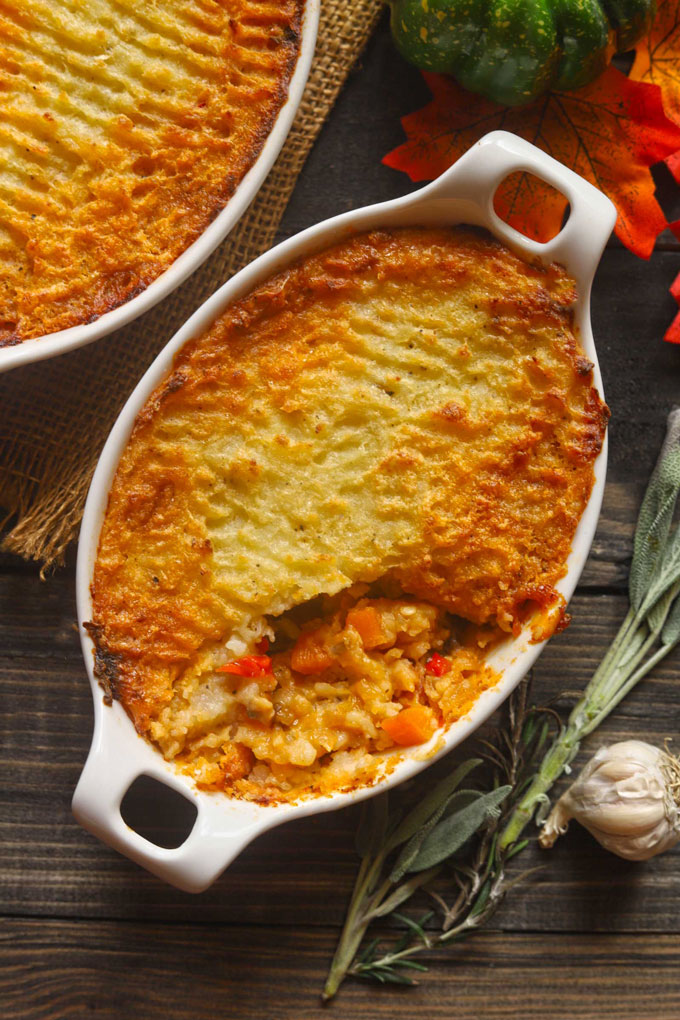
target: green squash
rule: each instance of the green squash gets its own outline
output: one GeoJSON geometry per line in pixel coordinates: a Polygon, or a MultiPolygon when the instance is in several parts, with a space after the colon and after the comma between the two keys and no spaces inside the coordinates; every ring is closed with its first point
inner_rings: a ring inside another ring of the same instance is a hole
{"type": "Polygon", "coordinates": [[[656,0],[391,0],[391,26],[395,43],[404,57],[423,70],[450,73],[467,89],[507,106],[518,106],[532,101],[547,89],[568,90],[579,88],[591,81],[603,71],[615,53],[629,50],[648,27],[655,12],[656,0]]]}

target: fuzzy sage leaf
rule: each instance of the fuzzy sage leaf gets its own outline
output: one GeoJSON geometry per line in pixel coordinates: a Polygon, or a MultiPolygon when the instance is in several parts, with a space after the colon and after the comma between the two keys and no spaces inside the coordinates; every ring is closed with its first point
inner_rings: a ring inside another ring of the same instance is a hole
{"type": "Polygon", "coordinates": [[[411,865],[415,860],[424,841],[435,826],[444,815],[449,816],[452,812],[466,806],[481,796],[480,791],[468,790],[459,790],[453,792],[448,799],[442,802],[439,807],[426,823],[406,842],[398,856],[390,875],[390,881],[397,884],[409,870],[411,865]]]}
{"type": "Polygon", "coordinates": [[[670,610],[677,596],[680,589],[680,579],[672,585],[656,603],[647,615],[647,623],[651,633],[657,635],[661,633],[670,610]]]}
{"type": "Polygon", "coordinates": [[[680,597],[676,597],[667,617],[661,633],[661,637],[662,645],[668,648],[674,647],[680,639],[680,597]]]}
{"type": "Polygon", "coordinates": [[[453,773],[442,780],[427,794],[419,802],[397,827],[389,839],[387,849],[393,849],[410,839],[424,826],[437,811],[445,805],[451,795],[470,772],[481,764],[481,758],[467,759],[453,773]]]}
{"type": "Polygon", "coordinates": [[[636,611],[640,608],[647,594],[665,548],[673,517],[680,487],[680,408],[674,408],[668,419],[667,434],[655,468],[647,488],[639,514],[635,535],[633,556],[630,569],[629,588],[631,604],[636,611]]]}
{"type": "Polygon", "coordinates": [[[498,816],[500,806],[513,788],[509,785],[505,785],[479,797],[459,811],[440,822],[426,837],[415,859],[407,870],[415,872],[430,868],[440,863],[460,849],[474,833],[478,831],[484,823],[490,819],[498,816]]]}
{"type": "Polygon", "coordinates": [[[662,555],[657,564],[656,571],[650,582],[648,590],[639,607],[640,611],[648,616],[650,611],[680,579],[680,528],[676,527],[667,538],[665,546],[662,551],[662,555]]]}

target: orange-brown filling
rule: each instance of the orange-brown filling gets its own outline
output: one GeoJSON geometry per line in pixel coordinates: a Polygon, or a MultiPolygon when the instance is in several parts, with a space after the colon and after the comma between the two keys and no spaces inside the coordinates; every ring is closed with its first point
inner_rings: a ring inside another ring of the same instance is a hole
{"type": "MultiPolygon", "coordinates": [[[[271,638],[262,638],[248,654],[229,659],[215,671],[235,707],[230,739],[215,748],[196,742],[181,755],[185,768],[195,775],[200,786],[253,796],[260,785],[262,799],[272,799],[271,785],[291,792],[301,785],[324,791],[325,768],[338,753],[358,751],[372,753],[426,744],[440,726],[453,722],[469,709],[482,691],[496,682],[498,676],[484,663],[485,652],[503,636],[498,628],[473,626],[431,604],[408,597],[366,597],[358,584],[352,591],[271,621],[271,638]]],[[[336,770],[331,771],[337,787],[336,770]]]]}

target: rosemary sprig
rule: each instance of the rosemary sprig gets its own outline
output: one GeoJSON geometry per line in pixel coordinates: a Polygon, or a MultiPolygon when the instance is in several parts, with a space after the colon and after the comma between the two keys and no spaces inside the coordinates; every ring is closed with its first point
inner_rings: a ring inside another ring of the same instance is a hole
{"type": "MultiPolygon", "coordinates": [[[[390,818],[387,794],[365,803],[356,837],[356,848],[361,860],[342,935],[336,951],[324,992],[324,998],[331,998],[351,966],[369,924],[376,919],[392,913],[418,889],[433,879],[439,872],[441,863],[465,842],[488,820],[499,817],[499,806],[510,791],[510,786],[499,787],[487,793],[459,787],[466,776],[481,764],[481,759],[469,759],[443,780],[406,815],[396,812],[390,818]],[[386,867],[387,859],[393,857],[390,866],[386,867]]],[[[377,968],[375,976],[380,980],[409,981],[395,971],[391,962],[377,968]]],[[[371,957],[370,947],[364,954],[364,966],[358,966],[356,973],[362,975],[371,957]]],[[[412,924],[408,936],[419,929],[412,924]]]]}
{"type": "Polygon", "coordinates": [[[503,866],[518,850],[517,846],[498,853],[497,836],[510,808],[530,781],[550,736],[552,711],[527,707],[529,683],[525,680],[510,701],[508,730],[498,730],[494,742],[485,742],[481,757],[465,761],[404,815],[397,809],[389,811],[387,794],[365,803],[357,835],[357,848],[362,859],[344,927],[322,996],[330,1000],[347,974],[384,983],[414,984],[412,972],[427,969],[411,958],[418,953],[461,938],[479,926],[494,912],[502,896],[503,866]],[[396,910],[422,887],[426,887],[442,915],[441,932],[427,932],[424,925],[432,919],[431,912],[416,922],[396,910]],[[356,956],[369,923],[389,914],[407,929],[390,949],[380,954],[377,939],[356,956]],[[428,888],[447,863],[453,865],[457,896],[450,906],[437,891],[428,888]],[[482,757],[493,767],[493,780],[489,792],[461,787],[463,780],[482,764],[482,757]],[[469,860],[458,860],[457,853],[479,833],[469,860]]]}
{"type": "Polygon", "coordinates": [[[494,765],[491,790],[459,789],[464,777],[481,763],[471,758],[440,783],[405,816],[389,810],[386,794],[365,806],[356,841],[361,863],[343,930],[322,997],[332,999],[346,975],[374,980],[384,983],[415,984],[413,973],[426,969],[412,957],[466,937],[489,919],[518,878],[507,881],[504,866],[529,843],[519,838],[533,817],[544,818],[549,804],[548,792],[577,755],[581,740],[593,731],[632,689],[680,641],[680,527],[672,525],[680,488],[680,407],[669,415],[666,439],[642,503],[636,529],[629,585],[630,607],[622,626],[564,725],[551,710],[528,707],[526,682],[511,699],[509,727],[499,730],[494,741],[485,744],[484,756],[494,765]],[[425,886],[442,914],[440,930],[426,930],[432,913],[416,921],[396,912],[417,890],[425,886]],[[389,914],[407,928],[403,935],[385,951],[376,939],[358,953],[370,922],[389,914]],[[439,892],[428,888],[447,863],[452,866],[456,896],[450,906],[439,892]],[[558,729],[548,749],[551,716],[557,719],[558,729]],[[463,847],[468,847],[465,859],[458,856],[463,847]]]}

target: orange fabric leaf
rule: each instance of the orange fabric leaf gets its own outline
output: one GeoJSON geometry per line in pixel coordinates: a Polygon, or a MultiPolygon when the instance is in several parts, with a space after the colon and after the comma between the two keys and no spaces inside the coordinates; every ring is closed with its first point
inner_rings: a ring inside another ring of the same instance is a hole
{"type": "Polygon", "coordinates": [[[670,156],[665,160],[666,165],[677,183],[680,183],[680,151],[670,156]]]}
{"type": "MultiPolygon", "coordinates": [[[[661,91],[666,114],[675,124],[680,124],[680,5],[678,0],[658,0],[656,15],[648,32],[636,47],[634,62],[629,73],[630,79],[657,85],[661,91]]],[[[668,342],[680,344],[680,311],[663,337],[668,342]]],[[[680,183],[680,150],[667,157],[665,161],[676,182],[680,183]]],[[[680,306],[680,275],[669,290],[680,306]]],[[[680,220],[669,225],[675,236],[680,238],[680,220]]]]}
{"type": "Polygon", "coordinates": [[[632,80],[657,85],[661,88],[664,108],[667,116],[676,123],[680,124],[680,13],[678,0],[658,0],[656,14],[648,32],[638,43],[635,48],[635,59],[628,76],[632,80]]]}
{"type": "MultiPolygon", "coordinates": [[[[491,129],[509,130],[537,145],[604,191],[616,204],[619,214],[615,230],[621,241],[635,254],[648,258],[658,235],[668,224],[654,196],[655,185],[649,167],[680,150],[680,127],[666,118],[658,85],[632,81],[611,66],[595,82],[575,92],[550,92],[526,108],[509,109],[464,91],[448,76],[432,74],[423,75],[434,96],[427,106],[401,120],[408,140],[384,158],[387,165],[405,172],[415,181],[435,178],[457,160],[469,147],[491,129]]],[[[502,184],[497,197],[497,211],[515,228],[541,242],[558,232],[567,202],[537,178],[524,174],[520,180],[502,184]]]]}
{"type": "MultiPolygon", "coordinates": [[[[678,312],[665,334],[663,339],[668,342],[676,344],[680,344],[680,312],[678,312]]],[[[675,279],[670,288],[670,292],[672,296],[680,306],[680,273],[675,279]]],[[[676,237],[680,237],[680,221],[677,221],[670,225],[676,237]]]]}

